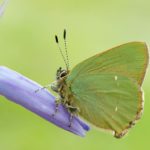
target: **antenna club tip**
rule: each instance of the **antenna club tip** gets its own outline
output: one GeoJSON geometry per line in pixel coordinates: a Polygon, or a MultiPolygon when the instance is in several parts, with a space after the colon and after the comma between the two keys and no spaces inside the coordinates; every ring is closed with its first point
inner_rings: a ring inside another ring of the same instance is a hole
{"type": "Polygon", "coordinates": [[[64,29],[64,33],[63,36],[65,40],[66,38],[66,29],[64,29]]]}
{"type": "Polygon", "coordinates": [[[55,35],[55,39],[56,43],[60,42],[58,41],[58,37],[59,36],[55,35]]]}

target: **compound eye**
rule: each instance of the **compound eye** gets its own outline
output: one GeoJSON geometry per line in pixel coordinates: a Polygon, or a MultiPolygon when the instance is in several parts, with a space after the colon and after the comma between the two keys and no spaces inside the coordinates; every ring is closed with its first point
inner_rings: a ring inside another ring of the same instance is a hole
{"type": "Polygon", "coordinates": [[[62,77],[66,76],[67,72],[66,74],[66,71],[63,71],[60,75],[60,77],[62,77]]]}

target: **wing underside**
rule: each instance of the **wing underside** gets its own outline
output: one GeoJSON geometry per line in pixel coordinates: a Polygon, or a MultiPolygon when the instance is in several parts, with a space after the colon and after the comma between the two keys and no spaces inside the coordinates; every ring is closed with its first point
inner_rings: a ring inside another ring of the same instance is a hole
{"type": "Polygon", "coordinates": [[[71,90],[73,94],[74,98],[74,105],[78,106],[80,110],[80,115],[94,125],[100,128],[110,130],[114,132],[116,137],[122,137],[132,125],[134,125],[135,121],[139,119],[141,115],[143,107],[143,102],[142,95],[141,86],[145,73],[148,62],[148,51],[146,46],[144,43],[136,42],[132,42],[117,47],[100,54],[94,56],[82,62],[75,67],[70,74],[67,79],[67,83],[71,90]]]}

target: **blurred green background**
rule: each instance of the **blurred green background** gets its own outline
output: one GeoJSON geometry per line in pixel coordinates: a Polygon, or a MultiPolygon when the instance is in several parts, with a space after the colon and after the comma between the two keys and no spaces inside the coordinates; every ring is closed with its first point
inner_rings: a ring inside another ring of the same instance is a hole
{"type": "MultiPolygon", "coordinates": [[[[58,33],[62,47],[63,45],[62,32],[66,27],[68,35],[67,40],[71,67],[83,60],[103,50],[131,41],[145,41],[149,46],[150,42],[150,0],[113,0],[109,1],[105,0],[78,0],[74,1],[68,0],[44,0],[40,1],[34,0],[10,0],[4,14],[0,19],[0,65],[4,65],[13,69],[38,82],[43,85],[50,83],[55,79],[55,75],[56,69],[60,66],[64,66],[62,59],[57,46],[54,40],[54,35],[58,33]]],[[[55,150],[65,150],[69,149],[74,150],[96,150],[100,149],[107,150],[142,150],[140,149],[149,150],[150,128],[150,72],[148,72],[143,86],[145,93],[145,108],[143,117],[135,127],[131,129],[127,136],[119,140],[114,138],[109,134],[97,131],[96,128],[90,131],[84,139],[61,129],[48,122],[32,113],[17,105],[8,101],[4,98],[0,96],[0,150],[55,150]]]]}

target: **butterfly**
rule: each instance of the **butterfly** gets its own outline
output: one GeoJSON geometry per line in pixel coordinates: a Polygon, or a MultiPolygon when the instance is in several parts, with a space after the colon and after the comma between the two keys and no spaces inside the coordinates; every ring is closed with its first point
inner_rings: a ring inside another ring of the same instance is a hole
{"type": "Polygon", "coordinates": [[[70,128],[72,122],[73,116],[78,115],[80,116],[98,128],[110,131],[113,133],[114,137],[119,138],[123,137],[128,131],[141,117],[143,110],[144,105],[144,101],[143,92],[141,88],[148,64],[149,57],[147,45],[143,42],[131,42],[112,48],[101,53],[95,55],[85,60],[78,64],[71,70],[69,68],[69,64],[66,43],[66,30],[64,30],[64,36],[66,55],[66,59],[59,45],[58,37],[55,36],[56,43],[57,43],[62,56],[66,65],[66,69],[59,68],[56,73],[56,81],[51,84],[51,89],[59,94],[56,100],[56,109],[55,114],[58,110],[59,104],[63,104],[70,114],[70,128]]]}

